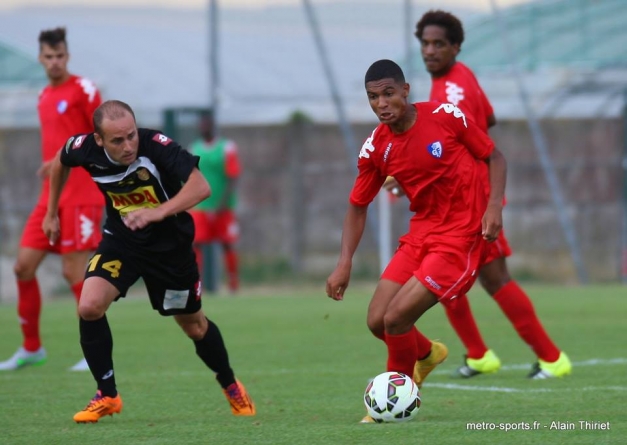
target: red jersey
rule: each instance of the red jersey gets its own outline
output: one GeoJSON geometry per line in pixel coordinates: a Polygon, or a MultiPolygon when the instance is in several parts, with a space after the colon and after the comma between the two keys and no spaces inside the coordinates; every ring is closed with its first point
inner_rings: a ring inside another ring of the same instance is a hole
{"type": "MultiPolygon", "coordinates": [[[[61,85],[54,86],[48,85],[40,93],[38,105],[38,112],[41,126],[42,144],[42,157],[44,162],[51,161],[68,139],[73,135],[93,132],[92,117],[93,112],[101,103],[100,94],[96,87],[90,80],[73,75],[61,85]]],[[[86,171],[82,169],[72,169],[60,198],[59,206],[104,205],[104,198],[86,171]]],[[[47,205],[49,189],[49,179],[45,177],[38,205],[47,205]]]]}
{"type": "Polygon", "coordinates": [[[472,117],[480,128],[488,133],[488,118],[494,114],[492,106],[473,73],[467,66],[460,62],[456,62],[450,70],[443,77],[432,78],[432,86],[430,94],[430,100],[445,103],[452,103],[462,110],[466,116],[472,117]]]}
{"type": "Polygon", "coordinates": [[[358,165],[359,172],[350,195],[350,203],[359,206],[368,205],[378,193],[387,176],[393,176],[403,188],[410,202],[410,210],[415,213],[410,223],[410,234],[420,237],[430,234],[443,234],[451,236],[473,235],[481,232],[481,220],[488,202],[480,178],[478,159],[487,159],[494,148],[492,140],[476,124],[453,105],[430,102],[414,103],[417,113],[416,121],[410,129],[401,134],[393,134],[388,125],[380,124],[365,142],[359,154],[358,165]]]}
{"type": "MultiPolygon", "coordinates": [[[[481,128],[487,133],[488,131],[488,118],[494,114],[493,108],[486,95],[479,84],[474,74],[467,66],[460,62],[456,62],[453,66],[444,76],[436,78],[432,78],[432,86],[430,96],[430,100],[439,102],[452,103],[462,110],[466,115],[471,117],[477,124],[481,128]]],[[[489,169],[486,163],[482,163],[481,167],[482,181],[484,181],[486,193],[489,197],[490,191],[489,169]]]]}

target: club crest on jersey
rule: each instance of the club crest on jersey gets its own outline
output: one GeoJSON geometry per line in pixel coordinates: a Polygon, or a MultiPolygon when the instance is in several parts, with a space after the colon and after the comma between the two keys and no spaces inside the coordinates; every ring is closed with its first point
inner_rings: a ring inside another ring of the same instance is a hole
{"type": "Polygon", "coordinates": [[[57,106],[57,110],[59,114],[62,114],[66,111],[68,107],[68,103],[66,100],[62,100],[58,102],[57,106]]]}
{"type": "Polygon", "coordinates": [[[441,142],[437,141],[428,145],[427,148],[430,154],[436,158],[441,158],[443,150],[443,148],[441,142]]]}
{"type": "Polygon", "coordinates": [[[171,139],[166,136],[162,134],[158,133],[152,138],[154,141],[158,142],[163,145],[168,145],[171,141],[171,139]]]}
{"type": "Polygon", "coordinates": [[[145,181],[149,179],[150,175],[147,169],[143,168],[141,168],[137,170],[137,177],[141,180],[145,181]]]}

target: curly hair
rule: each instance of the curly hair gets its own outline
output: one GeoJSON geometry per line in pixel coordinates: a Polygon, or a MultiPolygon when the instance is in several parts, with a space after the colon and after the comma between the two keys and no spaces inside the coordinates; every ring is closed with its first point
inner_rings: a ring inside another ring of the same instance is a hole
{"type": "Polygon", "coordinates": [[[423,32],[426,26],[433,25],[445,28],[447,40],[453,45],[457,44],[461,47],[464,40],[464,31],[461,21],[451,13],[440,10],[430,10],[422,16],[416,26],[416,31],[414,35],[421,41],[423,32]]]}
{"type": "Polygon", "coordinates": [[[59,27],[54,29],[44,30],[40,32],[38,40],[39,40],[40,48],[44,43],[51,47],[55,47],[63,42],[67,49],[66,35],[66,31],[65,27],[59,27]]]}

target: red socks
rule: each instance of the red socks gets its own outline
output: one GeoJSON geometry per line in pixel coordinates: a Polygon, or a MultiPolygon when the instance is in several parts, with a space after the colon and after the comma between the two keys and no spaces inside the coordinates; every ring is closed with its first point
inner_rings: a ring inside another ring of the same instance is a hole
{"type": "Polygon", "coordinates": [[[480,333],[474,318],[466,295],[462,295],[454,300],[448,305],[443,305],[447,316],[451,325],[466,348],[468,358],[475,359],[479,359],[483,357],[488,350],[480,333]]]}
{"type": "Polygon", "coordinates": [[[532,302],[523,290],[512,280],[500,289],[493,297],[502,310],[513,325],[518,334],[533,350],[540,359],[547,362],[554,362],[558,360],[560,351],[546,333],[535,312],[532,302]]]}
{"type": "Polygon", "coordinates": [[[72,293],[74,294],[77,303],[79,302],[83,286],[83,281],[81,281],[71,286],[72,293]]]}
{"type": "Polygon", "coordinates": [[[41,310],[41,295],[37,279],[33,279],[28,281],[17,281],[18,293],[18,314],[24,339],[23,347],[26,351],[33,352],[37,351],[41,346],[41,342],[39,330],[39,322],[41,310]]]}
{"type": "Polygon", "coordinates": [[[417,360],[428,356],[431,350],[431,341],[423,335],[413,326],[412,329],[406,333],[395,335],[385,334],[385,341],[388,348],[388,355],[387,370],[399,372],[403,373],[411,377],[413,374],[414,366],[417,360]]]}

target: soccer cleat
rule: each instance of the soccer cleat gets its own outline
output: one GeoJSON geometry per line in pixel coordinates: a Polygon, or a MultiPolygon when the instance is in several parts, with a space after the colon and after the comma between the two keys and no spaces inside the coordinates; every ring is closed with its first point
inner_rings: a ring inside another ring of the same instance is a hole
{"type": "Polygon", "coordinates": [[[430,354],[425,359],[416,361],[413,373],[413,379],[419,389],[428,375],[433,369],[447,358],[448,354],[448,349],[444,344],[433,340],[430,354]]]}
{"type": "Polygon", "coordinates": [[[111,416],[115,413],[120,413],[123,406],[122,400],[119,394],[114,397],[102,396],[99,389],[96,394],[85,408],[74,415],[73,420],[78,423],[96,423],[102,417],[107,415],[111,416]]]}
{"type": "Polygon", "coordinates": [[[572,365],[570,360],[564,352],[561,352],[557,361],[553,362],[547,362],[540,360],[533,364],[531,372],[527,375],[530,379],[543,379],[561,377],[571,374],[572,370],[572,365]]]}
{"type": "Polygon", "coordinates": [[[370,415],[366,415],[361,419],[360,423],[364,424],[371,423],[376,423],[376,421],[370,415]]]}
{"type": "Polygon", "coordinates": [[[497,372],[501,366],[501,361],[492,350],[488,350],[481,359],[472,359],[465,357],[464,365],[460,367],[456,370],[456,375],[465,378],[470,378],[479,375],[497,372]]]}
{"type": "Polygon", "coordinates": [[[84,358],[68,369],[70,371],[78,371],[76,372],[88,371],[90,370],[85,358],[84,358]]]}
{"type": "Polygon", "coordinates": [[[230,404],[232,413],[237,416],[252,416],[256,414],[256,409],[253,402],[242,383],[236,380],[236,382],[230,385],[225,389],[222,390],[230,404]]]}
{"type": "Polygon", "coordinates": [[[45,349],[41,347],[35,352],[26,351],[22,346],[9,359],[3,362],[0,362],[0,370],[16,370],[28,366],[37,366],[45,363],[47,356],[45,349]]]}

